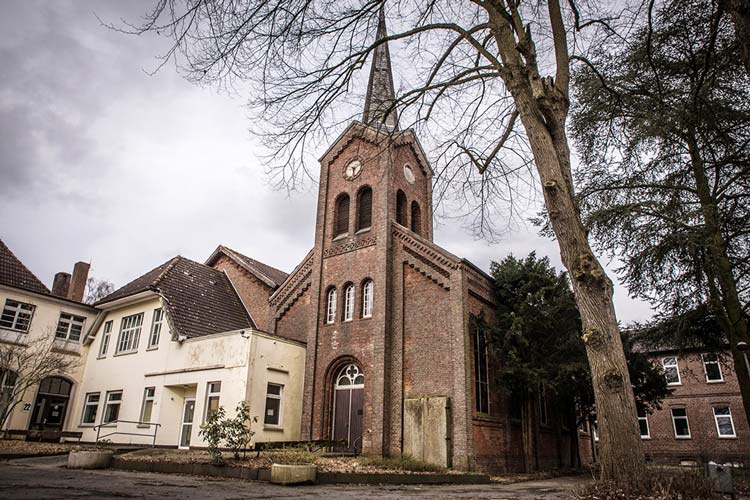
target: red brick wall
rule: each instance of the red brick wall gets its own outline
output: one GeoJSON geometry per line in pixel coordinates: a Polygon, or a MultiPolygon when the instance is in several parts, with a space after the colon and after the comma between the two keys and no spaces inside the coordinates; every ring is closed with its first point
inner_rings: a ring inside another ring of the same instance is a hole
{"type": "Polygon", "coordinates": [[[311,304],[311,295],[309,289],[301,293],[302,294],[276,322],[275,329],[275,333],[279,336],[303,342],[307,342],[310,319],[314,314],[311,304]]]}
{"type": "Polygon", "coordinates": [[[668,356],[677,356],[681,378],[681,385],[671,386],[675,391],[661,403],[662,408],[648,417],[651,438],[643,440],[645,453],[654,461],[677,463],[682,460],[750,461],[750,430],[744,417],[738,383],[734,374],[732,360],[728,353],[722,363],[723,382],[707,383],[700,353],[681,354],[669,353],[664,355],[659,355],[652,358],[654,363],[661,367],[662,358],[668,356]],[[719,404],[730,406],[737,438],[718,438],[712,407],[719,404]],[[670,409],[675,407],[684,407],[687,413],[691,435],[689,439],[675,439],[670,409]]]}
{"type": "Polygon", "coordinates": [[[271,311],[268,300],[273,290],[250,273],[243,269],[231,259],[223,254],[212,267],[218,270],[226,272],[233,284],[245,306],[249,311],[258,328],[263,331],[272,332],[271,315],[271,311]]]}

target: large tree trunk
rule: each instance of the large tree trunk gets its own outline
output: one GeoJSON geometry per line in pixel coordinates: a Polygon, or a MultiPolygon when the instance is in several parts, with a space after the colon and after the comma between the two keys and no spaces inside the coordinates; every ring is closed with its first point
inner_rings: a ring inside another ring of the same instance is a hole
{"type": "Polygon", "coordinates": [[[688,145],[696,188],[704,219],[706,234],[706,245],[708,249],[710,262],[705,268],[712,309],[729,341],[735,370],[740,388],[746,421],[750,424],[750,377],[744,353],[736,347],[739,342],[750,344],[746,320],[737,289],[732,264],[728,256],[727,245],[721,231],[717,202],[712,195],[699,147],[694,137],[689,137],[688,145]]]}
{"type": "Polygon", "coordinates": [[[559,10],[555,2],[550,2],[550,15],[556,36],[562,37],[562,43],[556,45],[558,71],[556,83],[552,78],[540,78],[535,65],[535,49],[530,39],[517,44],[511,28],[500,14],[490,11],[490,21],[495,27],[495,35],[505,71],[501,76],[513,98],[522,123],[525,129],[542,186],[547,212],[560,249],[562,261],[571,276],[572,285],[584,330],[583,337],[591,370],[599,426],[601,479],[622,482],[638,481],[645,472],[645,461],[637,422],[635,401],[612,300],[613,288],[602,267],[590,248],[588,235],[575,202],[565,124],[569,103],[567,96],[568,66],[566,48],[559,10]]]}

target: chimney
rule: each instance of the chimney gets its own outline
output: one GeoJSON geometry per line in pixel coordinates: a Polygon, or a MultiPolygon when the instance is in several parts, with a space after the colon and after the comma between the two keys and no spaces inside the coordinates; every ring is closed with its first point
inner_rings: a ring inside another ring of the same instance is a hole
{"type": "Polygon", "coordinates": [[[74,266],[72,277],[68,293],[67,298],[78,302],[82,301],[86,286],[90,267],[90,264],[83,262],[77,262],[74,266]]]}
{"type": "Polygon", "coordinates": [[[67,298],[71,281],[71,274],[64,272],[60,272],[55,274],[53,283],[52,292],[53,295],[65,298],[67,298]]]}

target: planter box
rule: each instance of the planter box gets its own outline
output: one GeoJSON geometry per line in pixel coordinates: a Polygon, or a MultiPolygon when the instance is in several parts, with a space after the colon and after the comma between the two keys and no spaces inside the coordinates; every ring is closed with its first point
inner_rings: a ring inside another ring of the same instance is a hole
{"type": "Polygon", "coordinates": [[[108,468],[112,462],[113,452],[110,450],[74,450],[69,453],[67,467],[71,469],[101,469],[108,468]]]}
{"type": "Polygon", "coordinates": [[[271,483],[285,485],[289,485],[310,484],[315,482],[316,476],[316,466],[311,464],[289,465],[273,464],[271,470],[271,483]]]}

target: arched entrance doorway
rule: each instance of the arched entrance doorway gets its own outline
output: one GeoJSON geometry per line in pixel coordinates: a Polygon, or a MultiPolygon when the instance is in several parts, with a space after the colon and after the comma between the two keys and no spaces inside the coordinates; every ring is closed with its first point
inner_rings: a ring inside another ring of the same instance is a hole
{"type": "Polygon", "coordinates": [[[362,451],[362,436],[364,400],[364,375],[356,364],[350,364],[343,367],[336,376],[334,383],[333,436],[333,440],[347,442],[346,448],[351,451],[362,451]]]}
{"type": "Polygon", "coordinates": [[[38,391],[30,424],[29,429],[35,430],[62,431],[71,391],[72,383],[61,377],[48,377],[41,382],[38,391]]]}

